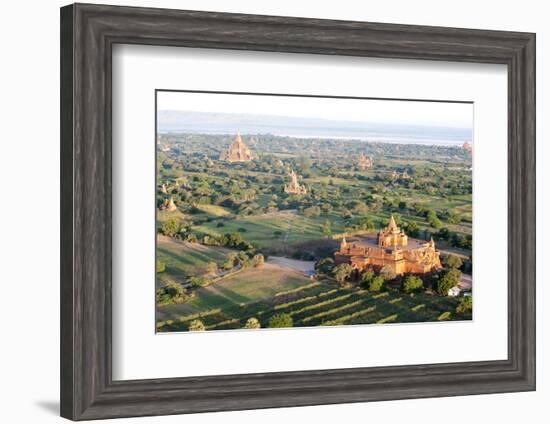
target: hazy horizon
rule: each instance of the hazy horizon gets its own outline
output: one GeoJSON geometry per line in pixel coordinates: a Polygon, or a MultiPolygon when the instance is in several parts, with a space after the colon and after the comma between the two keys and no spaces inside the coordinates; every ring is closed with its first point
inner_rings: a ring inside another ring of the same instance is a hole
{"type": "Polygon", "coordinates": [[[157,117],[157,133],[174,133],[233,134],[237,133],[255,135],[273,135],[300,138],[328,138],[346,140],[352,139],[376,142],[420,144],[457,145],[467,141],[472,142],[472,128],[463,128],[419,125],[382,123],[347,120],[336,120],[307,117],[253,113],[208,112],[185,110],[158,110],[157,117]]]}

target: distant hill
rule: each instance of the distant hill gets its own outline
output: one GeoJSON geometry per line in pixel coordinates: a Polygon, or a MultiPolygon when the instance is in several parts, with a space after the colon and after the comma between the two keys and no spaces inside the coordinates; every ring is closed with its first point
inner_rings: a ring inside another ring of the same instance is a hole
{"type": "Polygon", "coordinates": [[[467,128],[452,128],[431,126],[395,125],[366,122],[333,120],[271,115],[227,113],[214,113],[190,111],[160,110],[158,114],[157,128],[160,133],[175,132],[206,133],[218,134],[222,133],[265,134],[300,137],[353,138],[368,140],[407,143],[405,142],[428,144],[459,144],[472,139],[472,130],[467,128]]]}

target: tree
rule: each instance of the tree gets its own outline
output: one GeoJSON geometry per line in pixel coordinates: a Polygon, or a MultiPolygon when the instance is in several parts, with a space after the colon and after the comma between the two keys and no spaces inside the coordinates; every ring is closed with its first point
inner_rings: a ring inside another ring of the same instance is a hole
{"type": "Polygon", "coordinates": [[[327,238],[330,238],[332,234],[331,226],[331,222],[329,220],[325,220],[325,221],[322,227],[323,236],[327,238]]]}
{"type": "Polygon", "coordinates": [[[461,275],[460,271],[456,269],[452,268],[452,269],[442,273],[437,281],[436,289],[438,293],[442,296],[446,296],[451,288],[455,286],[459,283],[461,275]]]}
{"type": "Polygon", "coordinates": [[[218,266],[216,262],[212,261],[210,262],[208,262],[206,266],[206,273],[209,275],[216,275],[218,272],[218,266]]]}
{"type": "Polygon", "coordinates": [[[462,297],[460,301],[458,306],[456,308],[456,312],[465,314],[471,312],[472,310],[473,304],[471,295],[466,297],[462,297]]]}
{"type": "Polygon", "coordinates": [[[188,329],[190,331],[205,331],[206,329],[204,324],[201,320],[195,319],[190,322],[188,329]]]}
{"type": "Polygon", "coordinates": [[[247,329],[258,329],[261,327],[260,323],[257,318],[253,317],[250,317],[245,324],[244,328],[247,329]]]}
{"type": "Polygon", "coordinates": [[[450,254],[449,255],[445,255],[443,258],[443,263],[447,268],[451,268],[458,269],[462,267],[463,263],[462,259],[459,256],[450,254]]]}
{"type": "Polygon", "coordinates": [[[226,255],[226,259],[223,264],[223,269],[225,270],[229,270],[233,269],[235,265],[236,253],[232,252],[231,252],[226,255]]]}
{"type": "Polygon", "coordinates": [[[293,317],[288,314],[284,313],[280,313],[275,315],[271,317],[268,323],[268,328],[282,328],[293,327],[293,317]]]}
{"type": "Polygon", "coordinates": [[[415,221],[411,221],[407,223],[406,232],[412,237],[417,237],[419,233],[419,228],[416,222],[415,221]]]}
{"type": "Polygon", "coordinates": [[[191,286],[196,288],[205,286],[206,284],[207,286],[208,281],[206,278],[199,276],[190,276],[187,280],[187,281],[191,286]]]}
{"type": "Polygon", "coordinates": [[[252,259],[252,265],[255,267],[260,267],[264,265],[265,259],[263,255],[261,254],[256,254],[252,259]]]}
{"type": "Polygon", "coordinates": [[[157,259],[156,262],[156,273],[160,273],[165,272],[166,268],[166,267],[165,263],[157,259]]]}
{"type": "Polygon", "coordinates": [[[421,291],[423,288],[423,281],[419,277],[411,275],[410,275],[405,278],[403,282],[402,287],[403,292],[407,293],[408,294],[415,293],[421,291]]]}
{"type": "Polygon", "coordinates": [[[439,230],[435,235],[436,238],[443,240],[449,240],[449,239],[451,236],[451,234],[448,228],[447,227],[443,227],[439,229],[439,230]]]}
{"type": "Polygon", "coordinates": [[[333,269],[333,274],[337,282],[341,284],[347,279],[350,277],[353,271],[353,267],[349,264],[345,263],[338,265],[333,269]]]}
{"type": "Polygon", "coordinates": [[[161,230],[162,234],[167,235],[165,236],[173,237],[180,232],[181,228],[181,227],[178,221],[174,218],[170,218],[163,222],[161,226],[161,230]]]}
{"type": "Polygon", "coordinates": [[[375,227],[374,221],[370,218],[366,217],[361,217],[363,218],[360,218],[357,225],[358,225],[359,229],[364,230],[373,230],[375,227]]]}
{"type": "Polygon", "coordinates": [[[461,217],[455,212],[450,212],[448,217],[447,222],[450,224],[459,224],[461,221],[461,217]]]}
{"type": "Polygon", "coordinates": [[[244,251],[240,251],[237,255],[237,257],[236,258],[238,263],[242,269],[247,269],[250,264],[250,259],[248,255],[244,251]]]}
{"type": "Polygon", "coordinates": [[[434,210],[429,210],[427,213],[426,218],[428,222],[433,228],[438,229],[442,227],[442,223],[434,210]]]}
{"type": "Polygon", "coordinates": [[[321,214],[321,210],[319,206],[311,206],[313,207],[305,208],[303,211],[303,215],[306,217],[317,217],[321,214]]]}
{"type": "Polygon", "coordinates": [[[172,282],[156,290],[156,301],[157,305],[179,304],[183,303],[189,299],[189,297],[182,286],[180,284],[172,282]]]}
{"type": "Polygon", "coordinates": [[[328,273],[332,271],[335,265],[334,266],[334,261],[331,257],[327,257],[320,260],[315,264],[315,268],[318,272],[327,274],[328,273]]]}
{"type": "Polygon", "coordinates": [[[362,273],[361,278],[361,284],[360,282],[361,287],[368,290],[371,282],[375,276],[375,273],[371,270],[367,270],[366,272],[362,273]]]}
{"type": "Polygon", "coordinates": [[[385,282],[385,281],[383,277],[379,275],[371,279],[369,283],[368,290],[371,292],[379,292],[383,289],[385,282]]]}

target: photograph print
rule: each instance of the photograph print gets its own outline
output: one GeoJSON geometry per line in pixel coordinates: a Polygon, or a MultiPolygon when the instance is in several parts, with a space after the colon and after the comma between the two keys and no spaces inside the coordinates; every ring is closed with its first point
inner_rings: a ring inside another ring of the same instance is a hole
{"type": "Polygon", "coordinates": [[[282,328],[434,322],[463,321],[472,320],[472,228],[473,103],[429,100],[364,98],[306,95],[156,90],[156,279],[155,296],[157,333],[234,330],[258,330],[282,328]]]}

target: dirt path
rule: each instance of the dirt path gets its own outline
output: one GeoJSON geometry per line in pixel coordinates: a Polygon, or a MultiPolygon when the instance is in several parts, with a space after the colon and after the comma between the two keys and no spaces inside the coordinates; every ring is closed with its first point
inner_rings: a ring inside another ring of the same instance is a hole
{"type": "Polygon", "coordinates": [[[463,290],[468,290],[466,291],[472,290],[472,276],[467,274],[462,273],[461,278],[459,285],[459,287],[463,290]]]}
{"type": "Polygon", "coordinates": [[[289,268],[307,274],[313,272],[314,270],[315,261],[305,261],[286,258],[285,257],[269,256],[267,262],[267,263],[280,266],[280,267],[289,268]]]}

